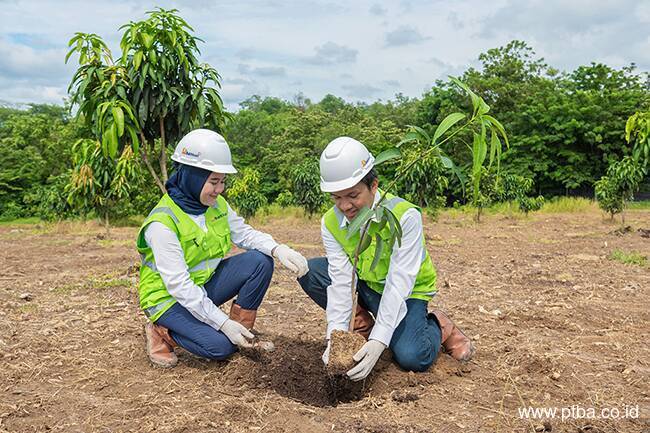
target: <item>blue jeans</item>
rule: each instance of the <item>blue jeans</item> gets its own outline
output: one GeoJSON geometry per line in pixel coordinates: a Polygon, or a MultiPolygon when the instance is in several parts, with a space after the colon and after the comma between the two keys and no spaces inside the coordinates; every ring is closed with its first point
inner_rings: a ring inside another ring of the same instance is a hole
{"type": "MultiPolygon", "coordinates": [[[[440,327],[434,315],[427,312],[427,301],[415,299],[406,299],[407,311],[406,315],[395,330],[389,345],[395,360],[401,368],[411,371],[425,371],[435,362],[441,346],[441,332],[440,327]]],[[[298,280],[301,286],[308,296],[318,304],[321,308],[325,309],[327,304],[327,287],[332,283],[328,273],[328,262],[326,258],[322,257],[308,260],[309,272],[298,280]]],[[[381,295],[368,287],[365,282],[359,281],[357,288],[359,304],[370,312],[376,317],[381,299],[381,295]]]]}
{"type": "MultiPolygon", "coordinates": [[[[269,286],[273,271],[273,258],[255,250],[250,251],[230,257],[221,261],[210,280],[204,286],[209,298],[215,305],[219,306],[236,296],[235,303],[245,309],[252,310],[257,310],[269,286]]],[[[211,326],[197,319],[186,309],[177,302],[158,319],[155,323],[168,329],[170,335],[178,345],[192,353],[209,359],[222,360],[236,352],[237,348],[221,331],[217,331],[211,326]]]]}

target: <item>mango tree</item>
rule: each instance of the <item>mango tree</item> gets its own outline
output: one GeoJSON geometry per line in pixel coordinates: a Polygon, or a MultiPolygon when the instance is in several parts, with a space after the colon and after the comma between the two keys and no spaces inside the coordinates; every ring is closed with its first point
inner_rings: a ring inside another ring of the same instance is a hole
{"type": "Polygon", "coordinates": [[[599,206],[604,210],[610,214],[610,219],[613,219],[615,214],[621,213],[621,223],[625,224],[625,216],[624,212],[627,202],[633,198],[633,194],[637,191],[640,183],[643,179],[644,173],[644,168],[632,157],[628,156],[620,160],[615,162],[610,165],[607,171],[607,175],[603,177],[595,183],[595,193],[599,206]]]}
{"type": "Polygon", "coordinates": [[[193,30],[174,10],[159,9],[147,12],[147,19],[123,25],[120,29],[124,31],[120,42],[121,56],[114,60],[106,44],[96,34],[76,33],[69,43],[71,48],[66,57],[66,63],[74,53],[79,54],[79,67],[73,77],[68,90],[71,96],[72,107],[78,107],[77,116],[82,117],[100,140],[102,152],[111,159],[123,153],[125,147],[131,147],[133,153],[140,156],[161,191],[165,192],[164,184],[168,177],[167,163],[168,147],[172,148],[184,134],[197,127],[205,127],[221,132],[226,116],[221,98],[217,90],[220,86],[220,76],[214,68],[198,61],[199,50],[196,43],[202,40],[192,34],[193,30]],[[154,168],[152,160],[158,160],[158,170],[154,168]]]}

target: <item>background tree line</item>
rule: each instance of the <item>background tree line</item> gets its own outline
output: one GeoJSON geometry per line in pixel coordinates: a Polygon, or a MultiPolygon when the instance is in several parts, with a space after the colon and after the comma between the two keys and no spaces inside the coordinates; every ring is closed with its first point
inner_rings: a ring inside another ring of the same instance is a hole
{"type": "MultiPolygon", "coordinates": [[[[501,166],[504,181],[495,189],[491,173],[485,173],[480,180],[490,201],[509,200],[520,194],[549,197],[568,194],[593,197],[595,183],[606,174],[609,164],[632,154],[632,145],[625,140],[627,118],[650,108],[650,81],[646,72],[638,72],[633,65],[619,69],[595,63],[564,73],[545,64],[525,42],[513,41],[506,46],[490,50],[480,55],[481,68],[468,68],[459,78],[490,105],[490,113],[503,122],[511,145],[503,151],[501,166]]],[[[414,125],[429,133],[451,112],[467,110],[468,100],[448,81],[437,81],[430,90],[417,99],[397,94],[394,100],[352,104],[332,94],[315,103],[299,95],[292,101],[254,95],[242,102],[238,112],[212,119],[226,137],[241,175],[231,177],[230,200],[248,216],[267,203],[300,204],[309,212],[317,213],[327,200],[318,190],[317,160],[324,146],[336,136],[349,135],[365,143],[375,155],[399,143],[414,125]]],[[[0,217],[5,219],[34,216],[49,219],[94,215],[104,218],[146,214],[161,194],[155,172],[127,147],[117,148],[114,156],[104,154],[85,118],[72,118],[66,106],[32,105],[28,111],[0,107],[0,217]]],[[[400,181],[397,192],[424,206],[434,208],[468,201],[459,180],[436,159],[418,161],[411,175],[400,181]]],[[[461,135],[448,143],[445,152],[467,176],[471,176],[471,137],[461,135]]],[[[176,132],[174,128],[144,137],[141,142],[157,153],[170,148],[161,145],[162,135],[176,132]]],[[[399,164],[385,164],[380,175],[386,180],[392,177],[399,164]]],[[[216,96],[206,90],[206,98],[221,110],[216,96]]],[[[200,111],[201,118],[210,118],[210,107],[200,111]]],[[[171,108],[176,100],[173,96],[162,101],[171,108]]],[[[147,113],[139,115],[147,122],[155,122],[147,113]]],[[[193,103],[202,104],[200,93],[193,103]]],[[[146,131],[160,131],[148,125],[146,131]]],[[[155,108],[147,107],[160,118],[155,108]]],[[[410,159],[407,150],[403,161],[410,159]]]]}

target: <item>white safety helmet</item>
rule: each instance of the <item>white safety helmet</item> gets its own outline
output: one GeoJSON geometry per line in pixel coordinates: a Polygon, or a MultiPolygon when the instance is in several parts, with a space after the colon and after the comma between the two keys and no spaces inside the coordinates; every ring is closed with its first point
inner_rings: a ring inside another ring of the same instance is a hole
{"type": "Polygon", "coordinates": [[[211,130],[205,129],[196,129],[184,135],[178,143],[172,156],[172,160],[184,164],[205,169],[213,172],[222,173],[236,173],[237,171],[232,164],[231,153],[228,145],[223,137],[219,134],[211,130]]]}
{"type": "Polygon", "coordinates": [[[320,187],[323,192],[337,192],[355,186],[373,168],[375,159],[372,155],[362,143],[350,137],[338,137],[329,143],[321,154],[320,161],[320,172],[321,178],[320,187]]]}

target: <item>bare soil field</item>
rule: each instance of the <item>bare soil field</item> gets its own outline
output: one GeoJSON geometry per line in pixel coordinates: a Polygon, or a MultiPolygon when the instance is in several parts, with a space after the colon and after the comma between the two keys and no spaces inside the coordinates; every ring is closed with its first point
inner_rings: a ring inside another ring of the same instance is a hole
{"type": "MultiPolygon", "coordinates": [[[[626,219],[632,230],[617,233],[618,224],[609,222],[596,210],[582,213],[534,215],[523,219],[494,214],[478,225],[467,215],[444,214],[436,221],[426,221],[427,247],[439,271],[439,293],[431,304],[444,309],[474,340],[478,350],[473,361],[463,366],[443,353],[426,374],[400,371],[386,351],[372,376],[358,390],[329,380],[320,359],[324,347],[325,315],[302,291],[291,274],[278,264],[256,327],[274,340],[277,349],[270,353],[239,353],[225,363],[202,360],[179,349],[179,366],[167,370],[151,367],[144,350],[144,318],[137,305],[138,256],[134,244],[137,228],[112,228],[109,233],[95,223],[70,223],[0,226],[0,432],[396,432],[650,432],[650,268],[609,259],[613,250],[634,251],[650,257],[650,240],[641,229],[650,229],[650,210],[629,211],[626,219]],[[559,408],[555,418],[521,419],[518,408],[559,408]],[[572,408],[573,413],[561,419],[562,409],[572,408]],[[596,411],[592,418],[579,409],[596,411]]],[[[254,225],[311,257],[322,255],[318,220],[269,219],[254,225]]]]}

